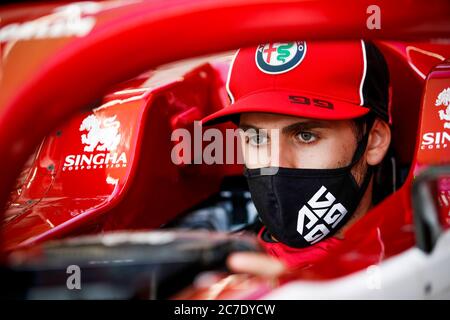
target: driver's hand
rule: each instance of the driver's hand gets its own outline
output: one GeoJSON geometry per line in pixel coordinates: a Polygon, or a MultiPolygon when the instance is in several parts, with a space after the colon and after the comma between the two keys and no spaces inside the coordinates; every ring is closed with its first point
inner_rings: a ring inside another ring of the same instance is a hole
{"type": "Polygon", "coordinates": [[[258,276],[274,278],[279,276],[286,272],[287,268],[283,262],[269,255],[264,253],[250,252],[237,252],[230,255],[227,260],[227,265],[229,269],[233,272],[238,273],[245,273],[258,276]]]}

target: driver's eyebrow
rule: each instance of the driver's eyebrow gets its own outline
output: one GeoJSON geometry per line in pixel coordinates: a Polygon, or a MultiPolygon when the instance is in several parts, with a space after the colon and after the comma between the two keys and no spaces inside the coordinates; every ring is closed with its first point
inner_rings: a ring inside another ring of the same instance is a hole
{"type": "MultiPolygon", "coordinates": [[[[294,123],[290,125],[286,126],[281,129],[282,133],[283,134],[287,134],[300,131],[303,130],[307,130],[321,128],[328,128],[330,127],[329,123],[326,122],[328,121],[312,120],[305,120],[307,121],[302,121],[294,123]]],[[[261,130],[269,130],[266,128],[261,128],[254,125],[253,125],[242,123],[243,124],[239,124],[239,129],[243,130],[244,132],[251,129],[258,131],[261,130]]]]}
{"type": "Polygon", "coordinates": [[[312,120],[311,121],[307,120],[309,121],[304,121],[295,123],[282,128],[282,134],[286,134],[295,133],[303,130],[307,130],[324,128],[328,128],[330,127],[329,123],[326,122],[328,121],[312,120]]]}
{"type": "Polygon", "coordinates": [[[248,130],[253,130],[258,131],[263,129],[264,128],[255,127],[257,126],[246,124],[239,124],[239,129],[243,130],[244,132],[248,130]]]}

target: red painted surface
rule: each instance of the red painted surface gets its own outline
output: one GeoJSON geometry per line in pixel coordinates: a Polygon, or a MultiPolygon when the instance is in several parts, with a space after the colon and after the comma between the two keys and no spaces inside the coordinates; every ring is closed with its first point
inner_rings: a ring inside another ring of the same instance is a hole
{"type": "Polygon", "coordinates": [[[176,68],[151,73],[145,81],[129,81],[127,87],[107,95],[98,107],[74,117],[64,125],[56,128],[45,140],[39,150],[30,172],[6,213],[7,220],[3,228],[6,250],[10,250],[39,241],[83,233],[122,229],[152,229],[160,226],[218,191],[221,182],[225,174],[239,174],[241,166],[175,165],[171,159],[171,149],[178,141],[171,142],[171,134],[174,129],[183,128],[193,131],[192,122],[225,103],[219,93],[225,89],[224,82],[228,63],[216,62],[217,71],[209,64],[203,64],[182,74],[182,79],[166,78],[164,85],[151,88],[152,80],[167,73],[176,74],[176,68]],[[101,140],[96,140],[95,130],[114,134],[118,140],[113,150],[107,150],[101,140]],[[94,138],[89,145],[89,134],[94,138]],[[93,127],[88,127],[90,121],[94,121],[93,127]]]}
{"type": "MultiPolygon", "coordinates": [[[[448,101],[450,94],[450,59],[445,60],[447,61],[433,68],[427,78],[426,86],[424,92],[424,107],[421,119],[421,129],[419,133],[420,144],[417,153],[416,171],[419,172],[430,165],[448,165],[450,162],[450,105],[448,101]]],[[[433,188],[433,190],[437,196],[435,205],[439,213],[439,218],[442,226],[447,230],[450,226],[450,176],[445,176],[438,179],[433,188]]]]}

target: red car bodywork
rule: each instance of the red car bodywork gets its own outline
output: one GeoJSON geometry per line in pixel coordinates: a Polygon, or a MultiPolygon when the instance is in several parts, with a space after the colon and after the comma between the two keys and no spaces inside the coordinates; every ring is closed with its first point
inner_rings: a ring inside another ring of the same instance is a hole
{"type": "MultiPolygon", "coordinates": [[[[392,85],[393,146],[398,164],[410,168],[403,186],[375,207],[346,233],[346,241],[323,261],[310,269],[296,272],[280,280],[336,278],[378,263],[415,245],[411,196],[411,187],[415,176],[426,166],[450,164],[450,147],[423,144],[424,134],[444,132],[435,104],[438,94],[450,84],[450,43],[429,39],[450,37],[448,16],[450,5],[449,1],[403,1],[382,3],[382,30],[365,29],[368,2],[285,1],[201,1],[193,3],[182,1],[156,3],[151,1],[106,7],[95,14],[96,24],[90,33],[81,38],[73,37],[0,43],[2,52],[0,91],[0,182],[0,205],[7,203],[1,241],[6,252],[35,245],[45,240],[113,230],[155,229],[218,192],[223,177],[242,173],[239,165],[175,165],[171,160],[171,132],[179,127],[194,131],[192,122],[228,104],[225,85],[229,59],[211,59],[188,67],[174,66],[153,70],[154,66],[182,58],[237,48],[255,43],[283,39],[335,39],[358,38],[376,39],[388,62],[392,85]],[[80,126],[91,113],[100,119],[112,118],[120,122],[121,140],[113,166],[93,167],[106,159],[106,155],[98,156],[90,169],[64,165],[69,155],[74,162],[84,154],[80,126]],[[34,157],[23,171],[23,163],[45,136],[34,157]],[[10,193],[21,169],[23,174],[14,192],[10,193]],[[31,59],[28,52],[37,52],[31,59]]],[[[9,7],[0,12],[2,26],[48,15],[57,4],[9,7]]],[[[250,285],[240,291],[246,297],[258,297],[271,287],[250,285]]],[[[448,207],[442,207],[442,222],[449,226],[448,207]]],[[[202,297],[197,291],[182,297],[202,297]]],[[[441,191],[448,196],[448,187],[443,182],[441,191]]]]}

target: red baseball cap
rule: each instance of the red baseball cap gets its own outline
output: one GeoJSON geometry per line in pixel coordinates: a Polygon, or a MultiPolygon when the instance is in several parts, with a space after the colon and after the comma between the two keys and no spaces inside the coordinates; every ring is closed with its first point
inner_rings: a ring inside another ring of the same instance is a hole
{"type": "Polygon", "coordinates": [[[231,120],[237,115],[247,112],[263,112],[319,119],[350,119],[360,117],[372,110],[380,118],[389,123],[388,103],[389,99],[389,76],[386,63],[380,51],[373,44],[360,41],[315,42],[311,41],[297,41],[285,43],[270,43],[238,50],[231,63],[228,75],[227,90],[231,101],[230,105],[202,119],[203,124],[209,125],[231,120]]]}

